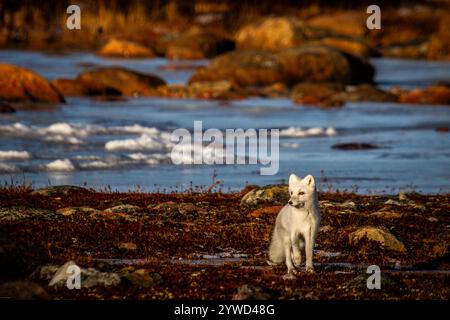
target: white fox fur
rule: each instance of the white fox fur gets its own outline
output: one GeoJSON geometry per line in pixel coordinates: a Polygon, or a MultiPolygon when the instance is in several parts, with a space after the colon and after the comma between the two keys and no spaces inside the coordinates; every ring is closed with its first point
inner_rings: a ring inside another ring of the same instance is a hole
{"type": "Polygon", "coordinates": [[[314,246],[320,223],[320,211],[314,177],[310,174],[303,179],[291,173],[289,180],[289,185],[290,201],[280,211],[277,217],[269,250],[269,264],[280,264],[284,261],[288,269],[285,278],[295,278],[294,273],[294,267],[300,267],[301,263],[301,251],[305,249],[306,263],[306,272],[314,272],[313,259],[314,246]]]}

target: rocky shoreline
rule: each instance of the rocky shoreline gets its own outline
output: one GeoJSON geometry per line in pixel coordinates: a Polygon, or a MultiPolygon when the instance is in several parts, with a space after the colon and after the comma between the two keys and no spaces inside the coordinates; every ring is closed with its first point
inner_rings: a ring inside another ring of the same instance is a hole
{"type": "Polygon", "coordinates": [[[159,193],[132,193],[98,192],[80,187],[62,186],[33,190],[27,187],[15,187],[3,188],[0,193],[0,283],[0,295],[31,299],[282,299],[450,299],[450,292],[447,284],[450,276],[449,251],[449,195],[424,195],[404,192],[397,196],[381,195],[359,195],[347,193],[320,193],[319,197],[323,220],[321,224],[316,250],[316,274],[307,274],[301,271],[296,280],[287,282],[281,279],[285,269],[269,267],[265,261],[270,234],[277,214],[287,197],[286,185],[260,187],[248,186],[239,193],[227,193],[204,191],[165,194],[159,193]],[[366,286],[366,268],[370,265],[379,265],[382,271],[382,285],[380,290],[369,290],[366,286]],[[74,263],[81,268],[81,290],[67,290],[65,272],[74,263]]]}
{"type": "MultiPolygon", "coordinates": [[[[35,35],[33,30],[4,28],[0,30],[0,48],[9,48],[21,41],[36,49],[47,50],[53,45],[63,52],[71,52],[72,41],[79,41],[81,47],[106,59],[113,58],[134,59],[164,57],[174,62],[202,59],[212,59],[206,67],[196,68],[187,83],[169,84],[157,76],[116,67],[88,67],[74,79],[45,79],[32,71],[16,66],[1,64],[0,71],[4,76],[0,81],[0,112],[9,113],[15,110],[38,110],[37,103],[56,104],[64,102],[64,97],[81,96],[110,102],[139,97],[155,97],[185,99],[244,99],[248,97],[278,97],[289,98],[300,106],[337,107],[349,102],[385,102],[434,105],[450,105],[450,86],[448,82],[432,84],[427,88],[382,90],[373,83],[375,70],[368,60],[372,57],[385,57],[444,60],[450,59],[448,26],[450,8],[446,6],[417,5],[383,8],[382,30],[369,30],[366,26],[367,15],[364,8],[348,10],[314,7],[297,9],[296,14],[259,15],[253,19],[241,19],[230,28],[225,20],[208,24],[199,23],[194,17],[182,19],[179,13],[176,24],[167,17],[156,20],[141,21],[134,33],[124,33],[114,29],[106,30],[100,25],[101,33],[96,36],[92,26],[87,25],[76,31],[77,39],[67,30],[48,38],[42,35],[38,37],[40,45],[48,41],[47,45],[42,47],[33,43],[35,35]]],[[[11,16],[11,26],[20,22],[16,16],[11,16]]]]}

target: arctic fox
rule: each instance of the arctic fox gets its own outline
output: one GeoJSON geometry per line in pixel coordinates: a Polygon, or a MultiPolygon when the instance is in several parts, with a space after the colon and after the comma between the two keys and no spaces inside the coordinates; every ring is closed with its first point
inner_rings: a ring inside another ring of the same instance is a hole
{"type": "Polygon", "coordinates": [[[305,248],[306,262],[306,272],[313,272],[313,252],[321,217],[314,177],[310,174],[303,179],[291,173],[289,180],[289,187],[290,199],[287,205],[282,208],[277,217],[269,250],[269,264],[273,265],[285,262],[287,267],[287,274],[282,278],[289,279],[295,278],[293,273],[294,267],[300,267],[301,261],[301,251],[305,248]]]}

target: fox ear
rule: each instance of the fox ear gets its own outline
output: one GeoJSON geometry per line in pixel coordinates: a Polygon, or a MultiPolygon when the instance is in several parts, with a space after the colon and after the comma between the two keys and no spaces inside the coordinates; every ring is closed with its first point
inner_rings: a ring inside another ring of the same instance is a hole
{"type": "Polygon", "coordinates": [[[289,178],[289,183],[290,185],[295,183],[301,181],[301,178],[294,174],[291,174],[289,178]]]}
{"type": "Polygon", "coordinates": [[[313,176],[311,175],[309,175],[305,177],[304,180],[305,181],[306,181],[307,186],[312,187],[316,186],[315,185],[315,181],[313,176]]]}

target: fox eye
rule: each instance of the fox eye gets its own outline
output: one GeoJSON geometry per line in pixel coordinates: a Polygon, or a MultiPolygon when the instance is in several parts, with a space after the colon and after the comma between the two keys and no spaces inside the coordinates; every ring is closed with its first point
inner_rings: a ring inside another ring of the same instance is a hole
{"type": "Polygon", "coordinates": [[[293,193],[291,190],[290,194],[292,195],[293,193]]]}
{"type": "Polygon", "coordinates": [[[306,193],[301,191],[297,194],[300,195],[304,195],[306,193]]]}

